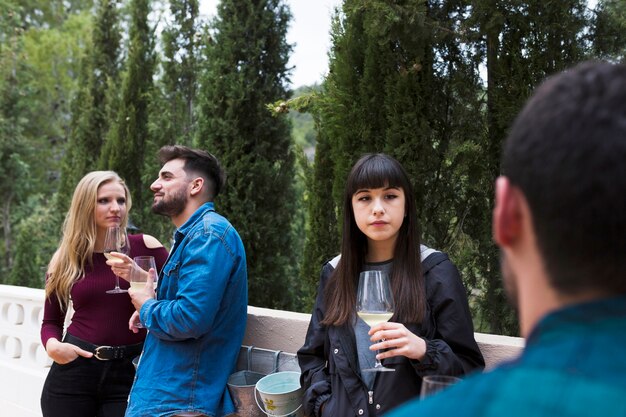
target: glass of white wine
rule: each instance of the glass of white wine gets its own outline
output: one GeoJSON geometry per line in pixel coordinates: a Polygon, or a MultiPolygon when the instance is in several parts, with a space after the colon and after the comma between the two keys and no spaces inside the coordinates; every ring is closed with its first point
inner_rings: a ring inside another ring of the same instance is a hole
{"type": "Polygon", "coordinates": [[[138,256],[133,258],[134,263],[134,267],[130,277],[130,286],[134,289],[140,289],[144,287],[148,279],[150,272],[154,280],[154,288],[156,291],[156,287],[158,278],[158,272],[156,267],[155,258],[152,256],[138,256]]]}
{"type": "MultiPolygon", "coordinates": [[[[122,263],[124,260],[111,255],[110,252],[116,252],[126,254],[130,253],[130,245],[126,231],[122,228],[118,226],[112,226],[107,228],[104,245],[104,256],[110,261],[114,263],[122,263]]],[[[105,292],[109,294],[125,293],[128,290],[120,288],[119,281],[119,276],[115,275],[116,281],[114,288],[105,292]]]]}
{"type": "MultiPolygon", "coordinates": [[[[388,275],[382,271],[365,271],[360,273],[357,294],[357,306],[356,304],[357,315],[371,327],[383,322],[387,321],[393,316],[394,308],[393,296],[388,275]]],[[[360,370],[377,372],[384,371],[395,371],[395,369],[384,367],[378,358],[376,361],[374,367],[360,370]]]]}

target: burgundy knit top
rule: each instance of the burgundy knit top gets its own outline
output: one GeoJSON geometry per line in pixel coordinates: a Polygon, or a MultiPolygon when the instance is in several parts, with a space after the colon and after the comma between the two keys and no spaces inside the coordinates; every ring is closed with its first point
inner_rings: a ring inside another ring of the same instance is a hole
{"type": "MultiPolygon", "coordinates": [[[[115,284],[115,276],[106,262],[105,254],[99,253],[93,253],[93,268],[87,265],[84,278],[74,284],[70,292],[73,305],[74,313],[67,331],[74,336],[97,345],[108,345],[113,346],[139,343],[144,340],[146,333],[144,329],[140,329],[139,333],[135,334],[128,329],[128,321],[135,310],[127,293],[113,294],[106,294],[107,290],[114,288],[115,284]]],[[[45,348],[48,338],[54,337],[61,341],[65,316],[55,295],[51,294],[50,298],[44,301],[44,312],[41,333],[41,340],[45,348]]],[[[168,256],[167,250],[163,247],[151,249],[146,247],[142,234],[129,235],[130,247],[130,257],[149,255],[154,256],[159,273],[168,256]]],[[[129,283],[120,277],[120,288],[129,289],[129,283]]]]}

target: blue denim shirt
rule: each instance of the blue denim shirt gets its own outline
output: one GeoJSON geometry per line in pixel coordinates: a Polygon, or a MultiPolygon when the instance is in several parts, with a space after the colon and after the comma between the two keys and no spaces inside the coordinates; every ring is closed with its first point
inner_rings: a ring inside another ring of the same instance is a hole
{"type": "Polygon", "coordinates": [[[438,394],[421,401],[416,401],[391,412],[385,417],[411,417],[415,416],[462,417],[553,417],[626,416],[626,356],[623,351],[626,344],[626,295],[572,306],[556,311],[543,318],[529,336],[526,347],[520,358],[484,374],[475,375],[438,394]]]}
{"type": "Polygon", "coordinates": [[[205,203],[174,233],[174,243],[169,257],[160,274],[156,300],[148,300],[141,308],[140,316],[148,331],[134,383],[130,394],[126,417],[139,416],[169,416],[182,411],[194,411],[217,417],[232,413],[235,409],[227,389],[227,377],[233,372],[246,327],[247,309],[247,275],[245,251],[239,235],[227,220],[215,212],[213,203],[205,203]]]}

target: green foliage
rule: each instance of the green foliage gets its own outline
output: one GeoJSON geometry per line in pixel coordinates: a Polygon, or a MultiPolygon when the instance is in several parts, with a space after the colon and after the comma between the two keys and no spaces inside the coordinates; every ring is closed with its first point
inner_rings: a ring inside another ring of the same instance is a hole
{"type": "Polygon", "coordinates": [[[292,100],[287,88],[289,47],[285,38],[290,13],[280,0],[221,0],[217,18],[207,29],[198,22],[198,0],[170,0],[159,49],[154,53],[155,32],[148,23],[150,1],[136,0],[120,3],[113,0],[0,0],[0,184],[2,236],[0,273],[5,282],[41,287],[45,267],[57,242],[61,221],[76,182],[85,172],[98,167],[117,170],[128,182],[134,197],[133,222],[166,243],[173,227],[168,219],[151,215],[149,186],[160,167],[154,155],[159,147],[170,142],[199,146],[217,155],[227,169],[229,183],[216,202],[218,210],[230,219],[243,237],[250,266],[250,304],[310,311],[321,264],[339,251],[340,201],[347,171],[363,152],[387,152],[402,161],[416,189],[424,242],[449,253],[462,271],[479,331],[517,335],[517,323],[501,288],[498,252],[490,237],[493,182],[499,173],[500,147],[511,122],[535,86],[547,76],[578,61],[596,57],[619,62],[625,55],[626,5],[620,0],[599,0],[594,10],[586,9],[586,1],[444,0],[346,0],[333,20],[329,75],[321,86],[297,90],[292,100]]]}
{"type": "Polygon", "coordinates": [[[117,7],[113,0],[101,0],[99,4],[93,27],[92,36],[88,43],[86,54],[81,63],[81,71],[79,77],[79,90],[72,102],[72,119],[67,148],[62,162],[60,187],[55,200],[58,212],[63,213],[67,210],[75,186],[86,173],[95,169],[109,126],[110,101],[112,92],[111,86],[117,83],[119,68],[119,60],[120,38],[117,7]]]}
{"type": "Polygon", "coordinates": [[[289,9],[279,0],[224,0],[219,4],[217,17],[212,24],[212,37],[207,37],[205,74],[201,82],[199,129],[196,145],[215,154],[225,167],[228,177],[226,189],[216,200],[217,209],[231,221],[242,237],[247,252],[249,283],[249,302],[253,305],[277,308],[291,308],[299,258],[293,251],[294,233],[292,222],[295,209],[294,182],[294,153],[287,122],[281,118],[275,118],[265,109],[266,104],[287,96],[286,84],[288,77],[287,63],[291,48],[286,41],[287,26],[290,18],[289,9]]]}
{"type": "Polygon", "coordinates": [[[150,11],[150,0],[132,0],[130,9],[131,21],[129,36],[130,40],[128,57],[121,90],[119,106],[102,151],[99,164],[102,169],[110,169],[116,171],[126,182],[132,194],[134,211],[142,213],[145,203],[142,197],[142,191],[145,185],[142,180],[142,169],[146,145],[150,140],[148,124],[148,115],[149,101],[153,87],[152,77],[154,73],[155,61],[153,33],[148,21],[148,15],[150,11]]]}
{"type": "MultiPolygon", "coordinates": [[[[310,113],[302,112],[289,112],[289,119],[292,127],[291,130],[291,134],[295,144],[301,147],[306,151],[315,148],[316,143],[315,124],[313,117],[310,113]]],[[[311,92],[320,91],[320,87],[316,85],[312,86],[304,86],[300,87],[293,92],[293,97],[297,98],[303,95],[310,94],[311,92]]]]}
{"type": "Polygon", "coordinates": [[[584,1],[574,0],[559,2],[530,2],[523,4],[510,1],[487,0],[480,2],[467,24],[474,27],[480,35],[475,42],[476,47],[485,53],[487,73],[485,136],[480,149],[484,159],[484,171],[478,173],[484,188],[472,190],[472,204],[466,230],[478,245],[476,255],[483,280],[481,297],[478,301],[488,331],[503,334],[517,334],[518,328],[514,315],[508,304],[501,284],[497,251],[492,242],[490,226],[493,189],[493,183],[499,172],[499,159],[501,144],[505,137],[508,127],[536,85],[546,77],[588,57],[590,47],[583,37],[588,30],[584,1]]]}
{"type": "Polygon", "coordinates": [[[622,0],[600,0],[597,5],[595,11],[594,31],[592,39],[594,52],[594,55],[600,58],[623,62],[626,58],[626,37],[615,35],[626,33],[626,3],[622,0]]]}
{"type": "Polygon", "coordinates": [[[60,236],[59,230],[54,221],[54,209],[52,205],[47,205],[43,196],[37,195],[29,199],[28,205],[31,209],[29,216],[22,219],[16,228],[15,260],[13,266],[6,282],[7,285],[23,286],[33,288],[44,288],[47,265],[55,250],[60,236]]]}
{"type": "MultiPolygon", "coordinates": [[[[148,186],[154,181],[160,168],[160,163],[156,157],[158,149],[167,144],[178,144],[190,146],[197,127],[194,110],[198,86],[197,75],[199,70],[198,55],[198,0],[171,0],[170,5],[170,19],[163,30],[161,39],[163,54],[160,64],[162,77],[158,81],[157,88],[153,89],[149,107],[149,130],[151,139],[146,145],[142,173],[143,188],[141,189],[142,201],[152,201],[153,195],[148,186]]],[[[171,238],[172,224],[165,218],[153,215],[150,209],[150,205],[146,205],[141,212],[134,211],[133,217],[137,225],[147,233],[157,236],[161,241],[166,242],[171,238]]]]}
{"type": "Polygon", "coordinates": [[[20,219],[15,212],[27,198],[30,193],[37,192],[38,183],[34,177],[36,170],[30,170],[36,161],[35,142],[28,137],[30,111],[29,106],[34,95],[31,87],[34,75],[32,68],[27,64],[24,49],[24,41],[21,18],[17,7],[9,3],[5,4],[7,12],[0,15],[0,35],[3,41],[0,45],[0,161],[0,182],[2,237],[0,272],[3,281],[14,266],[15,256],[15,241],[13,229],[20,219]]]}

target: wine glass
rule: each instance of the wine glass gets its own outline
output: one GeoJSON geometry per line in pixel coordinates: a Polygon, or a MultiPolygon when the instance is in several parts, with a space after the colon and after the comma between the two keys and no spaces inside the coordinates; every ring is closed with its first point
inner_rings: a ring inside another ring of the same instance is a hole
{"type": "Polygon", "coordinates": [[[154,289],[156,289],[158,278],[158,272],[157,270],[154,256],[137,256],[133,258],[133,260],[136,267],[132,270],[130,277],[130,287],[134,289],[140,289],[144,287],[148,279],[150,273],[151,273],[154,281],[154,289]]]}
{"type": "MultiPolygon", "coordinates": [[[[123,260],[109,254],[111,252],[117,252],[127,254],[130,252],[130,245],[126,231],[118,226],[112,226],[107,228],[104,245],[104,256],[110,261],[114,263],[122,263],[123,260]]],[[[124,293],[128,291],[119,287],[119,276],[115,274],[116,281],[115,288],[105,292],[111,294],[124,293]]]]}
{"type": "MultiPolygon", "coordinates": [[[[156,290],[158,275],[154,256],[138,256],[133,258],[134,264],[130,276],[130,287],[134,289],[143,289],[150,275],[152,276],[154,283],[154,289],[156,290]]],[[[144,326],[140,322],[136,324],[136,328],[143,328],[144,326]]]]}
{"type": "MultiPolygon", "coordinates": [[[[358,316],[367,324],[372,327],[380,323],[388,321],[393,315],[394,309],[393,297],[388,275],[382,271],[376,271],[365,271],[360,273],[357,295],[357,303],[356,308],[358,316]]],[[[360,370],[369,372],[392,371],[396,369],[384,367],[377,357],[374,367],[360,370]]]]}
{"type": "Polygon", "coordinates": [[[422,382],[420,394],[420,398],[423,399],[426,397],[436,393],[462,380],[457,377],[445,375],[430,375],[422,377],[422,382]]]}

